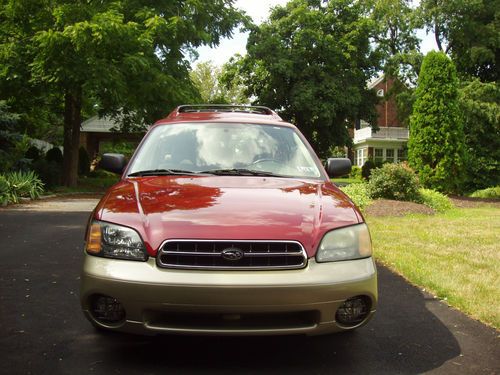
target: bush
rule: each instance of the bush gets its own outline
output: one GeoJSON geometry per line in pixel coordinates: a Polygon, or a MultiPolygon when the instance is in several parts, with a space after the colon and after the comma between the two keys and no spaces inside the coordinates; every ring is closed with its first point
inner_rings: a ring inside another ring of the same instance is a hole
{"type": "Polygon", "coordinates": [[[84,175],[88,175],[90,171],[90,161],[89,156],[85,148],[80,146],[79,150],[78,169],[78,173],[80,176],[84,175]]]}
{"type": "Polygon", "coordinates": [[[418,179],[413,170],[403,163],[394,164],[392,163],[388,163],[379,168],[373,170],[367,187],[368,189],[368,193],[373,199],[380,198],[408,201],[419,201],[419,184],[418,179]]]}
{"type": "Polygon", "coordinates": [[[370,195],[368,194],[367,185],[366,183],[354,183],[347,186],[340,188],[360,209],[364,209],[371,201],[370,195]]]}
{"type": "Polygon", "coordinates": [[[500,199],[500,186],[495,186],[497,187],[492,187],[476,191],[471,194],[470,197],[477,198],[493,198],[500,199]]]}
{"type": "Polygon", "coordinates": [[[62,181],[62,172],[61,165],[54,161],[48,161],[44,159],[37,160],[33,164],[33,168],[36,173],[40,178],[44,184],[46,188],[51,188],[55,186],[60,185],[62,181]]]}
{"type": "Polygon", "coordinates": [[[25,172],[23,171],[19,171],[15,172],[6,173],[5,178],[9,186],[9,201],[13,203],[19,202],[19,198],[28,198],[35,199],[39,197],[44,191],[42,182],[36,174],[32,171],[25,172]]]}
{"type": "Polygon", "coordinates": [[[367,159],[363,165],[361,169],[361,173],[363,178],[366,180],[368,180],[369,179],[371,175],[372,169],[374,169],[381,166],[380,164],[376,163],[371,159],[367,159]]]}
{"type": "Polygon", "coordinates": [[[53,147],[53,148],[49,150],[46,154],[46,160],[50,162],[54,162],[59,164],[62,165],[63,161],[63,155],[61,151],[58,147],[53,147]]]}
{"type": "Polygon", "coordinates": [[[439,212],[442,212],[453,208],[453,205],[450,200],[447,196],[441,193],[434,190],[421,188],[419,191],[420,198],[418,202],[426,205],[431,208],[439,212]]]}
{"type": "Polygon", "coordinates": [[[39,160],[42,156],[42,152],[35,146],[31,146],[26,152],[24,157],[33,161],[39,160]]]}
{"type": "Polygon", "coordinates": [[[362,180],[362,168],[358,166],[353,166],[349,175],[349,178],[356,179],[362,180]]]}
{"type": "Polygon", "coordinates": [[[460,192],[464,186],[465,140],[462,117],[460,113],[458,102],[458,82],[455,65],[443,52],[432,51],[427,54],[422,63],[415,95],[416,100],[413,109],[413,113],[410,119],[410,135],[408,143],[408,160],[411,166],[418,172],[420,180],[424,186],[444,192],[460,192]]]}
{"type": "Polygon", "coordinates": [[[10,197],[9,191],[10,191],[8,182],[4,176],[0,175],[0,205],[6,205],[9,201],[9,195],[10,197]]]}

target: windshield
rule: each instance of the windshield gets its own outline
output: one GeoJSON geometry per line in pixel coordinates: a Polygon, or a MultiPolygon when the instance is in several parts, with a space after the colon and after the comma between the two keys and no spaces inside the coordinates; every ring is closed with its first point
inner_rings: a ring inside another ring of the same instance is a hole
{"type": "Polygon", "coordinates": [[[224,123],[181,123],[157,127],[153,129],[140,148],[132,163],[128,173],[138,175],[143,171],[175,171],[215,173],[230,172],[234,174],[239,171],[268,173],[274,175],[315,178],[319,178],[321,174],[311,154],[293,128],[268,125],[224,123]]]}

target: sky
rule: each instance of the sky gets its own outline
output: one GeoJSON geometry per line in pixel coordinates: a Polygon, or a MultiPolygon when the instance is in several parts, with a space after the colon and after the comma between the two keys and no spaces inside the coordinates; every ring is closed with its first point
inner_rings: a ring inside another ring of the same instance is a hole
{"type": "MultiPolygon", "coordinates": [[[[215,48],[204,47],[198,48],[199,58],[195,63],[195,65],[200,62],[207,61],[211,61],[217,65],[222,65],[229,60],[230,57],[237,53],[244,55],[246,54],[246,44],[249,33],[241,33],[236,28],[232,39],[223,39],[219,45],[215,48]]],[[[262,23],[268,16],[272,7],[285,4],[290,0],[236,0],[235,5],[236,7],[245,11],[253,20],[257,24],[262,23]]],[[[436,48],[435,42],[432,35],[426,35],[425,30],[419,30],[416,35],[422,40],[421,47],[421,52],[425,53],[436,48]]],[[[414,0],[414,3],[418,3],[418,0],[414,0]]]]}

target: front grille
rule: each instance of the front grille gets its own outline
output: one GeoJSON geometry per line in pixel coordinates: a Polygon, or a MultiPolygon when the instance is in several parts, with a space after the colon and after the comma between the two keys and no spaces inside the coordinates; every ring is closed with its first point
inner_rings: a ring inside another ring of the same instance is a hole
{"type": "Polygon", "coordinates": [[[280,269],[296,269],[305,267],[308,259],[301,243],[290,241],[218,241],[212,240],[208,241],[192,240],[168,240],[163,243],[157,257],[158,266],[166,268],[242,270],[251,269],[257,270],[280,269]]]}
{"type": "Polygon", "coordinates": [[[261,330],[288,330],[306,328],[314,328],[318,323],[320,319],[319,312],[315,311],[279,312],[255,313],[207,313],[203,312],[199,313],[189,312],[164,312],[146,311],[143,318],[147,326],[161,329],[178,330],[213,331],[213,330],[229,332],[240,330],[246,330],[250,331],[261,330]]]}

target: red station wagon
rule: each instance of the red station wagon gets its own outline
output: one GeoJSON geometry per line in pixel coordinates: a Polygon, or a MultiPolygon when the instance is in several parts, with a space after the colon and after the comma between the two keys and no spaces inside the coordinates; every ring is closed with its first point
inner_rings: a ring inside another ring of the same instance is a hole
{"type": "Polygon", "coordinates": [[[351,166],[349,159],[328,159],[325,170],[307,141],[294,125],[285,122],[267,107],[185,105],[177,108],[165,119],[158,121],[148,132],[128,164],[122,154],[104,154],[101,164],[102,168],[121,174],[121,180],[110,188],[92,213],[87,230],[81,289],[81,305],[86,316],[97,328],[145,334],[168,333],[181,334],[239,335],[322,334],[355,329],[365,324],[374,314],[377,304],[377,279],[369,231],[359,210],[328,178],[349,173],[351,166]]]}

